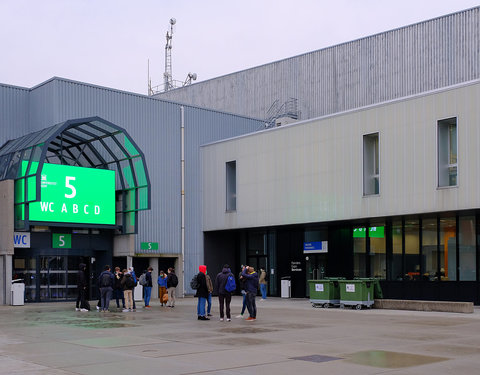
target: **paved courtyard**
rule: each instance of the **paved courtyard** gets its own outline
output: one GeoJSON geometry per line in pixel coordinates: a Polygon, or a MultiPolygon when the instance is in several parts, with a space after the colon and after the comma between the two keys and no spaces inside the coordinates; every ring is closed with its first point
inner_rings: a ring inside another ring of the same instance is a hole
{"type": "MultiPolygon", "coordinates": [[[[349,310],[312,308],[308,300],[283,300],[275,297],[258,303],[258,320],[252,323],[233,317],[232,322],[219,322],[217,298],[213,304],[213,317],[211,321],[197,321],[196,316],[196,298],[179,299],[175,309],[161,307],[156,301],[150,310],[139,309],[134,313],[113,312],[105,314],[94,311],[86,313],[74,311],[74,303],[31,304],[23,306],[0,306],[0,374],[64,374],[212,374],[216,375],[239,374],[358,374],[423,374],[475,374],[480,372],[480,310],[467,314],[378,310],[349,310]]],[[[241,297],[235,297],[232,303],[234,316],[238,314],[241,306],[241,297]]]]}

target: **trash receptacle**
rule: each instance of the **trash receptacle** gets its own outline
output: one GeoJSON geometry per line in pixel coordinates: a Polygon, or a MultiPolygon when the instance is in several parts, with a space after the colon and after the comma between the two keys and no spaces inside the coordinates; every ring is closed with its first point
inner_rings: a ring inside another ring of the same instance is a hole
{"type": "Polygon", "coordinates": [[[353,280],[339,280],[340,288],[340,308],[344,308],[346,306],[353,306],[359,310],[363,307],[361,306],[371,307],[374,303],[374,286],[375,284],[374,279],[357,279],[353,280]]]}
{"type": "Polygon", "coordinates": [[[325,278],[327,279],[315,280],[308,280],[309,285],[310,297],[310,301],[313,307],[317,307],[322,306],[326,308],[330,307],[330,305],[338,305],[340,302],[340,297],[339,278],[325,278]]]}
{"type": "Polygon", "coordinates": [[[25,284],[23,283],[23,279],[14,279],[16,280],[12,280],[11,291],[11,305],[17,306],[21,305],[25,305],[24,304],[25,284]]]}
{"type": "Polygon", "coordinates": [[[281,298],[290,298],[291,296],[291,278],[290,276],[286,276],[281,278],[281,298]]]}

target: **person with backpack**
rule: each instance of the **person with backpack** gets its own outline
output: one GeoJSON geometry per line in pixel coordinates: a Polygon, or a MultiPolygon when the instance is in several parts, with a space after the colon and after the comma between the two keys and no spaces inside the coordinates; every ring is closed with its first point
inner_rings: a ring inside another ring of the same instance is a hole
{"type": "Polygon", "coordinates": [[[135,285],[132,292],[133,307],[133,311],[136,311],[135,296],[135,288],[137,285],[138,284],[136,276],[134,269],[134,267],[133,266],[128,268],[128,273],[130,273],[134,281],[135,285]]]}
{"type": "Polygon", "coordinates": [[[236,289],[235,280],[233,273],[232,273],[228,264],[225,264],[221,272],[217,274],[215,282],[215,286],[218,293],[219,304],[220,310],[220,321],[224,321],[224,307],[225,309],[226,317],[226,321],[229,322],[231,321],[230,305],[231,301],[232,293],[236,289]]]}
{"type": "Polygon", "coordinates": [[[167,287],[167,276],[162,269],[160,272],[157,280],[159,293],[159,299],[162,307],[163,306],[168,304],[164,302],[164,298],[167,298],[167,302],[168,301],[167,287]],[[163,297],[166,295],[167,297],[163,297]]]}
{"type": "Polygon", "coordinates": [[[198,285],[195,296],[198,298],[197,307],[197,312],[198,320],[211,320],[206,316],[205,307],[206,301],[208,297],[208,289],[206,279],[206,275],[207,267],[204,265],[199,265],[199,272],[196,276],[196,280],[198,285]]]}
{"type": "Polygon", "coordinates": [[[100,290],[100,300],[101,302],[99,312],[108,312],[109,306],[110,301],[112,296],[114,281],[114,275],[110,271],[110,266],[105,264],[104,271],[100,275],[98,279],[98,283],[100,290]]]}
{"type": "Polygon", "coordinates": [[[260,268],[260,274],[259,281],[260,291],[262,296],[261,301],[266,300],[267,296],[267,276],[266,271],[264,268],[260,268]]]}
{"type": "Polygon", "coordinates": [[[123,289],[124,297],[124,298],[126,305],[124,309],[121,311],[126,312],[133,311],[133,289],[135,288],[136,284],[133,279],[132,274],[128,273],[126,269],[124,269],[123,272],[123,276],[121,281],[121,285],[123,289]]]}
{"type": "Polygon", "coordinates": [[[249,266],[245,266],[242,272],[242,277],[246,279],[245,284],[246,296],[247,304],[247,308],[249,312],[249,316],[245,321],[252,321],[256,320],[256,315],[257,311],[255,301],[256,296],[259,284],[259,279],[258,274],[253,267],[249,266]]]}
{"type": "Polygon", "coordinates": [[[145,275],[144,292],[144,299],[145,305],[144,307],[148,309],[150,308],[149,302],[150,302],[152,286],[153,286],[152,278],[151,274],[153,270],[152,266],[148,267],[147,271],[145,275]]]}
{"type": "Polygon", "coordinates": [[[175,271],[173,267],[168,268],[167,283],[168,302],[167,307],[175,308],[175,294],[176,288],[178,284],[178,279],[175,273],[175,271]]]}

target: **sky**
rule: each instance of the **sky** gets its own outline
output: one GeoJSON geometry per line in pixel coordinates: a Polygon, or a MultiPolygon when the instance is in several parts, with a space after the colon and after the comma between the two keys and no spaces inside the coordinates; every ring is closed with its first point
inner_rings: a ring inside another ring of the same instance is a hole
{"type": "Polygon", "coordinates": [[[189,72],[197,73],[197,82],[342,43],[480,5],[480,1],[456,0],[293,0],[245,0],[239,1],[213,0],[0,0],[0,83],[24,87],[33,87],[55,76],[147,95],[148,85],[148,65],[152,86],[162,85],[165,66],[165,39],[171,17],[176,19],[173,33],[172,63],[173,79],[183,82],[189,72]]]}

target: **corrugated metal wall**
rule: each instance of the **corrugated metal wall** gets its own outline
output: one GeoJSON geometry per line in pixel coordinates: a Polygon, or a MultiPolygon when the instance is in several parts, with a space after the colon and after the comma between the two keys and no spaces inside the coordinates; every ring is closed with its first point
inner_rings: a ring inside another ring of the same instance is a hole
{"type": "MultiPolygon", "coordinates": [[[[152,210],[139,213],[139,230],[136,246],[141,242],[158,242],[160,251],[165,254],[181,254],[181,105],[145,96],[57,78],[53,78],[31,90],[0,86],[0,142],[26,134],[70,119],[94,116],[98,116],[126,129],[145,154],[150,175],[152,190],[152,210]]],[[[261,128],[263,124],[258,121],[234,115],[185,106],[185,195],[186,199],[185,216],[186,241],[185,248],[185,267],[187,278],[191,276],[203,259],[203,245],[199,148],[202,144],[251,132],[261,128]]]]}
{"type": "Polygon", "coordinates": [[[29,93],[28,89],[0,84],[0,146],[4,144],[7,140],[17,138],[28,133],[28,122],[29,116],[28,109],[29,93]]]}
{"type": "Polygon", "coordinates": [[[266,118],[266,113],[276,99],[282,103],[293,97],[298,99],[298,107],[301,112],[301,119],[308,119],[398,98],[480,78],[480,38],[479,33],[480,7],[457,13],[294,57],[195,84],[182,88],[159,94],[158,97],[258,118],[266,118]]]}

